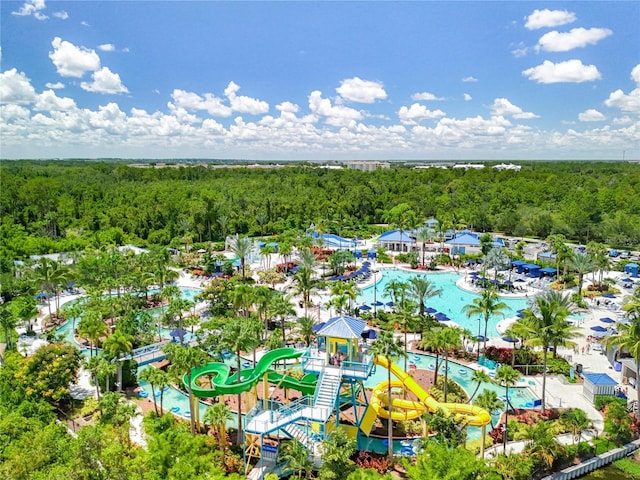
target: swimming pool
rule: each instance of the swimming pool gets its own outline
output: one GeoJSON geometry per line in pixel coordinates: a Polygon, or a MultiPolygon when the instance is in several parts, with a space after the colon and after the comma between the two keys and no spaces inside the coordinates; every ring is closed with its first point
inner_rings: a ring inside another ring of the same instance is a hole
{"type": "MultiPolygon", "coordinates": [[[[381,277],[377,282],[376,286],[371,285],[362,289],[358,297],[358,302],[373,304],[374,298],[385,303],[392,300],[384,295],[385,287],[392,281],[407,281],[412,277],[419,274],[424,275],[434,284],[436,289],[442,289],[442,295],[427,299],[426,305],[446,314],[451,320],[462,327],[474,332],[478,332],[478,317],[468,317],[461,311],[464,306],[472,303],[474,298],[479,298],[477,294],[459,288],[455,283],[464,275],[452,272],[432,273],[417,273],[396,269],[386,269],[381,271],[381,277]]],[[[518,310],[527,308],[527,298],[511,298],[501,297],[501,300],[509,307],[504,312],[504,316],[490,316],[488,324],[488,337],[494,337],[499,335],[496,326],[502,319],[515,316],[518,310]]],[[[484,331],[484,319],[481,323],[482,334],[484,331]]]]}

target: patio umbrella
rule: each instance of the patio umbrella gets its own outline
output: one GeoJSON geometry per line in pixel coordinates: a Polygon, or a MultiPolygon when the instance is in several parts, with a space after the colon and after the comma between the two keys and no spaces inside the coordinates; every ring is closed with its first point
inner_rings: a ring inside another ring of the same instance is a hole
{"type": "Polygon", "coordinates": [[[35,295],[36,300],[37,299],[47,298],[47,294],[43,292],[41,292],[35,295]]]}
{"type": "Polygon", "coordinates": [[[361,305],[357,308],[360,310],[366,311],[371,310],[371,307],[365,304],[361,305]]]}
{"type": "Polygon", "coordinates": [[[510,336],[504,336],[506,337],[502,337],[502,340],[509,343],[517,343],[519,340],[510,336]]]}
{"type": "Polygon", "coordinates": [[[508,280],[504,282],[506,285],[513,285],[513,282],[509,280],[508,280]]]}
{"type": "Polygon", "coordinates": [[[439,321],[449,321],[450,319],[447,315],[441,312],[439,312],[435,314],[434,318],[439,321]]]}
{"type": "Polygon", "coordinates": [[[491,282],[490,283],[494,285],[498,285],[500,282],[497,280],[493,279],[489,281],[491,282]]]}
{"type": "Polygon", "coordinates": [[[527,281],[521,278],[519,278],[514,281],[519,282],[525,282],[527,281]]]}
{"type": "Polygon", "coordinates": [[[424,311],[429,314],[433,314],[437,312],[437,310],[431,307],[426,307],[424,311]]]}
{"type": "Polygon", "coordinates": [[[625,283],[629,282],[633,282],[633,279],[629,278],[630,277],[625,277],[620,280],[620,282],[625,282],[625,283]]]}
{"type": "Polygon", "coordinates": [[[170,332],[170,336],[173,337],[183,337],[188,333],[186,330],[182,329],[175,329],[170,332]]]}
{"type": "Polygon", "coordinates": [[[378,300],[378,301],[373,302],[372,305],[374,306],[381,307],[379,306],[384,306],[384,303],[378,300]]]}
{"type": "Polygon", "coordinates": [[[388,307],[393,307],[395,305],[394,302],[390,301],[391,302],[387,302],[385,305],[388,307]]]}
{"type": "Polygon", "coordinates": [[[591,327],[591,331],[592,330],[596,332],[606,332],[607,330],[608,329],[604,327],[599,325],[598,325],[591,327]]]}
{"type": "Polygon", "coordinates": [[[483,335],[480,335],[476,337],[476,340],[479,342],[484,342],[488,340],[488,337],[484,337],[483,335]]]}
{"type": "Polygon", "coordinates": [[[312,331],[317,332],[321,330],[324,326],[326,322],[323,322],[316,324],[312,327],[312,331]]]}
{"type": "Polygon", "coordinates": [[[615,323],[615,320],[614,320],[609,317],[602,317],[604,318],[600,318],[600,321],[604,323],[615,323]]]}
{"type": "Polygon", "coordinates": [[[611,293],[606,293],[602,295],[602,297],[607,298],[615,298],[615,295],[611,293]]]}
{"type": "Polygon", "coordinates": [[[375,339],[377,338],[377,334],[376,330],[372,329],[367,329],[369,330],[366,330],[361,333],[361,337],[364,339],[375,339]]]}

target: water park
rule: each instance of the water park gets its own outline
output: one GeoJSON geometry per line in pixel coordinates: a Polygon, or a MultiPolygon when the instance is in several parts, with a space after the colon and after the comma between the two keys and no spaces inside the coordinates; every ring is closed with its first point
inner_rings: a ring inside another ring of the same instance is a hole
{"type": "MultiPolygon", "coordinates": [[[[320,248],[300,248],[295,255],[282,255],[277,242],[249,241],[244,254],[238,255],[240,236],[227,242],[227,257],[199,253],[199,266],[170,269],[167,284],[128,293],[110,290],[104,296],[89,295],[68,282],[64,294],[39,294],[40,324],[62,319],[53,330],[56,339],[75,346],[88,361],[88,388],[110,389],[104,375],[91,367],[93,360],[104,357],[119,367],[111,387],[124,392],[141,412],[163,411],[190,425],[193,432],[206,432],[211,425],[211,410],[224,407],[223,432],[213,432],[217,442],[238,444],[247,478],[255,479],[291,476],[290,444],[300,445],[311,469],[322,469],[327,442],[340,431],[368,461],[389,457],[401,465],[419,458],[431,438],[460,435],[460,442],[483,460],[500,462],[501,455],[531,454],[526,425],[578,408],[587,412],[578,439],[593,443],[604,427],[596,396],[633,399],[636,374],[627,358],[606,348],[607,339],[626,324],[619,297],[609,290],[586,295],[586,308],[561,310],[563,330],[541,345],[532,334],[538,310],[535,301],[567,288],[557,288],[557,269],[514,259],[493,263],[489,254],[453,258],[444,241],[432,253],[394,233],[385,236],[385,251],[372,242],[330,235],[314,236],[320,248]],[[134,315],[114,314],[118,321],[107,318],[128,294],[148,307],[134,315]],[[117,350],[114,339],[129,322],[138,326],[136,337],[144,340],[117,350]],[[197,359],[186,361],[179,355],[199,351],[197,359]],[[277,310],[273,298],[285,299],[286,308],[277,310]],[[261,306],[260,294],[268,296],[269,307],[261,306]],[[96,307],[102,312],[99,322],[92,318],[96,307]],[[612,354],[611,370],[604,367],[608,355],[612,354]],[[266,277],[272,263],[277,277],[266,277]],[[158,380],[155,371],[168,375],[158,380]],[[271,289],[260,285],[272,281],[271,289]],[[259,284],[247,284],[248,277],[259,284]]],[[[633,288],[633,272],[620,272],[620,288],[633,288]]],[[[560,434],[556,441],[572,446],[576,437],[560,434]]],[[[145,434],[139,424],[133,436],[143,445],[145,434]]],[[[558,420],[557,431],[567,432],[567,424],[558,420]]]]}

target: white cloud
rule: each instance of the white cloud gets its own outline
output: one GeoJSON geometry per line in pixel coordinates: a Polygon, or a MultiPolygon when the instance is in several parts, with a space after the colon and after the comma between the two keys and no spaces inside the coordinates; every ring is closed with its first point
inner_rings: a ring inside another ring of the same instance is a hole
{"type": "Polygon", "coordinates": [[[65,84],[61,82],[51,83],[52,82],[48,82],[44,85],[48,88],[51,89],[61,89],[65,88],[65,84]]]}
{"type": "Polygon", "coordinates": [[[552,52],[566,52],[577,48],[581,48],[590,45],[594,45],[603,39],[613,34],[611,30],[604,28],[592,28],[588,29],[582,28],[575,28],[567,32],[552,31],[545,34],[540,38],[536,46],[536,50],[542,50],[552,52]]]}
{"type": "Polygon", "coordinates": [[[269,106],[267,102],[244,96],[237,96],[236,94],[241,88],[231,80],[224,92],[230,102],[231,107],[233,111],[255,115],[266,113],[269,111],[269,106]]]}
{"type": "Polygon", "coordinates": [[[472,76],[467,76],[462,79],[462,82],[468,83],[472,82],[476,82],[479,80],[472,76]]]}
{"type": "Polygon", "coordinates": [[[111,70],[107,67],[101,67],[103,68],[93,73],[92,76],[93,81],[91,83],[87,82],[81,82],[81,88],[87,91],[105,94],[113,94],[128,93],[128,89],[122,83],[119,74],[111,72],[111,70]]]}
{"type": "Polygon", "coordinates": [[[14,67],[13,69],[0,73],[0,103],[5,104],[23,104],[32,103],[35,99],[36,93],[28,78],[23,72],[18,73],[14,67]]]}
{"type": "Polygon", "coordinates": [[[398,117],[403,124],[416,124],[421,121],[427,119],[434,119],[443,117],[447,114],[440,109],[433,111],[430,110],[426,107],[418,103],[413,103],[410,107],[402,106],[398,112],[398,117]]]}
{"type": "Polygon", "coordinates": [[[523,71],[522,74],[531,80],[546,84],[551,83],[581,83],[587,81],[593,81],[601,78],[600,73],[595,65],[584,65],[579,59],[573,59],[567,61],[556,63],[546,60],[542,64],[523,71]]]}
{"type": "Polygon", "coordinates": [[[378,82],[363,80],[358,77],[350,78],[342,81],[340,86],[336,90],[339,95],[346,100],[361,103],[373,103],[377,100],[387,98],[387,95],[382,84],[378,82]]]}
{"type": "Polygon", "coordinates": [[[496,98],[491,108],[492,116],[511,116],[517,119],[526,119],[539,118],[539,116],[531,112],[525,112],[519,107],[511,103],[508,99],[504,98],[496,98]]]}
{"type": "Polygon", "coordinates": [[[100,59],[94,50],[83,47],[78,47],[67,41],[63,41],[60,37],[55,37],[52,43],[54,51],[49,53],[49,57],[56,67],[58,73],[64,77],[74,77],[79,78],[89,71],[97,71],[100,67],[100,59]]]}
{"type": "Polygon", "coordinates": [[[516,58],[521,58],[527,55],[529,48],[524,43],[520,42],[513,50],[511,50],[512,55],[516,58]]]}
{"type": "Polygon", "coordinates": [[[40,11],[46,9],[45,0],[27,0],[18,11],[12,11],[12,14],[18,16],[28,16],[32,15],[38,20],[44,20],[48,18],[48,17],[40,11]]]}
{"type": "Polygon", "coordinates": [[[189,111],[207,111],[211,116],[220,117],[228,117],[232,115],[232,109],[224,104],[221,99],[209,93],[205,94],[203,98],[197,94],[178,89],[175,89],[172,94],[173,103],[169,103],[169,108],[173,110],[175,108],[183,108],[189,111]]]}
{"type": "Polygon", "coordinates": [[[65,11],[59,11],[53,13],[53,16],[59,19],[64,20],[68,19],[69,17],[68,13],[65,11]]]}
{"type": "Polygon", "coordinates": [[[578,118],[581,122],[593,122],[602,121],[607,118],[600,112],[594,109],[588,109],[583,112],[579,113],[578,118]]]}
{"type": "Polygon", "coordinates": [[[416,93],[411,96],[412,101],[413,100],[424,101],[442,101],[446,99],[442,97],[438,97],[432,93],[427,92],[423,92],[421,93],[416,93]]]}
{"type": "Polygon", "coordinates": [[[466,101],[470,101],[472,100],[472,96],[470,94],[466,93],[464,93],[464,100],[466,101]]]}
{"type": "Polygon", "coordinates": [[[575,13],[564,10],[550,10],[548,9],[540,10],[535,9],[533,13],[526,17],[525,28],[532,30],[543,28],[554,27],[571,23],[575,21],[576,17],[575,13]]]}
{"type": "Polygon", "coordinates": [[[630,78],[636,83],[636,88],[627,95],[620,88],[610,94],[608,99],[604,102],[606,106],[616,108],[626,113],[632,113],[640,115],[640,63],[631,70],[630,78]]]}
{"type": "Polygon", "coordinates": [[[85,27],[89,27],[91,25],[86,21],[81,21],[80,24],[85,27]]]}
{"type": "Polygon", "coordinates": [[[34,107],[35,110],[44,111],[59,111],[72,110],[76,108],[75,100],[67,97],[58,97],[53,90],[46,90],[37,97],[34,107]]]}
{"type": "Polygon", "coordinates": [[[626,115],[621,117],[615,118],[612,120],[612,124],[617,125],[628,125],[633,123],[633,122],[632,118],[626,115]]]}
{"type": "Polygon", "coordinates": [[[97,49],[103,51],[108,52],[112,52],[116,50],[116,48],[114,44],[107,43],[109,44],[104,44],[98,45],[97,49]]]}
{"type": "Polygon", "coordinates": [[[322,92],[317,90],[310,93],[308,98],[309,108],[312,113],[320,117],[324,118],[329,125],[338,126],[353,126],[353,121],[362,119],[363,115],[360,111],[340,105],[331,106],[331,101],[328,99],[322,98],[322,92]]]}

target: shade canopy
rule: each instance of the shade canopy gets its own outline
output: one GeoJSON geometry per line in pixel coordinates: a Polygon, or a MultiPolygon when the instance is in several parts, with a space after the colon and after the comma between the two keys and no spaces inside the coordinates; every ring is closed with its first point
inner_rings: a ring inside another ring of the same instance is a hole
{"type": "Polygon", "coordinates": [[[359,311],[360,310],[365,311],[371,310],[371,307],[365,304],[358,306],[359,311]]]}
{"type": "Polygon", "coordinates": [[[175,329],[170,332],[170,336],[173,337],[183,337],[188,333],[186,330],[182,329],[175,329]]]}
{"type": "Polygon", "coordinates": [[[326,322],[320,322],[322,323],[315,324],[312,328],[313,331],[316,332],[320,331],[324,326],[326,322]]]}
{"type": "Polygon", "coordinates": [[[344,315],[331,318],[326,323],[317,333],[319,336],[323,336],[347,339],[355,339],[360,338],[361,334],[366,326],[366,322],[357,318],[344,315]]]}
{"type": "Polygon", "coordinates": [[[602,317],[604,318],[600,318],[600,321],[604,323],[615,323],[615,320],[610,318],[611,317],[602,317]]]}
{"type": "Polygon", "coordinates": [[[591,331],[592,330],[596,332],[606,332],[607,330],[608,329],[604,327],[599,325],[598,325],[591,327],[591,331]]]}
{"type": "Polygon", "coordinates": [[[506,342],[513,343],[517,343],[519,340],[510,336],[506,336],[502,337],[502,340],[506,342]]]}
{"type": "Polygon", "coordinates": [[[437,312],[437,310],[431,307],[426,307],[424,311],[429,314],[433,314],[437,312]]]}
{"type": "Polygon", "coordinates": [[[381,307],[379,306],[384,306],[384,303],[378,300],[378,301],[373,302],[372,305],[374,306],[381,307]]]}

